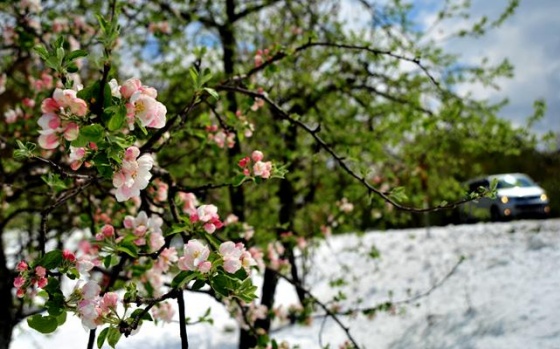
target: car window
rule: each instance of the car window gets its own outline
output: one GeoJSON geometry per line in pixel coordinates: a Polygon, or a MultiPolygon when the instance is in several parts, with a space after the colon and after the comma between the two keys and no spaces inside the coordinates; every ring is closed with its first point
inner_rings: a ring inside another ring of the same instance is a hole
{"type": "Polygon", "coordinates": [[[536,185],[532,180],[527,177],[523,176],[518,176],[508,175],[498,179],[497,189],[501,189],[517,187],[532,187],[536,185]]]}

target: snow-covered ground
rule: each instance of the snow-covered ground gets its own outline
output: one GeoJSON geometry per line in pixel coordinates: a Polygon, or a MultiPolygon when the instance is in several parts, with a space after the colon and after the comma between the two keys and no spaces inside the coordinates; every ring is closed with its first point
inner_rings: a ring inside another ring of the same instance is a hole
{"type": "MultiPolygon", "coordinates": [[[[560,348],[560,219],[550,220],[452,226],[429,229],[397,230],[382,232],[371,232],[362,236],[350,235],[332,237],[317,249],[313,262],[316,268],[306,281],[311,290],[320,300],[328,301],[341,290],[349,297],[344,306],[370,307],[390,299],[397,301],[425,292],[446,277],[463,255],[465,259],[451,275],[429,295],[409,304],[397,307],[392,313],[380,312],[372,320],[360,315],[354,318],[342,317],[350,332],[363,348],[490,348],[494,349],[539,348],[560,348]],[[332,288],[329,282],[343,277],[347,283],[339,288],[332,288]],[[380,258],[371,260],[368,256],[374,246],[381,254],[380,258]],[[354,302],[361,298],[360,305],[354,302]]],[[[236,348],[238,332],[235,322],[229,318],[223,307],[204,295],[186,295],[187,315],[195,319],[211,307],[215,325],[199,324],[188,327],[190,348],[236,348]]],[[[289,326],[273,332],[273,337],[304,349],[321,347],[320,343],[336,349],[346,339],[342,330],[331,319],[316,318],[310,326],[289,326]]],[[[11,349],[54,348],[60,349],[85,347],[88,335],[77,319],[70,319],[61,330],[47,337],[33,331],[24,324],[16,330],[11,349]]],[[[179,348],[178,324],[155,327],[148,322],[136,336],[121,340],[117,348],[179,348]]],[[[277,302],[285,307],[296,302],[295,291],[286,283],[282,282],[277,297],[277,302]]]]}

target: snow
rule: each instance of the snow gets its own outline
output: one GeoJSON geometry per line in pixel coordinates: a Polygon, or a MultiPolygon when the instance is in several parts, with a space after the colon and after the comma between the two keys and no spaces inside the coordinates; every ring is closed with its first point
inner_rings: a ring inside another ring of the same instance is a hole
{"type": "MultiPolygon", "coordinates": [[[[367,308],[391,299],[397,301],[425,293],[436,284],[440,284],[431,293],[411,303],[398,305],[392,312],[380,312],[371,320],[362,315],[339,317],[349,327],[351,334],[363,348],[493,348],[560,348],[560,258],[560,219],[438,227],[429,229],[395,230],[384,232],[370,232],[361,236],[353,234],[331,237],[317,248],[312,261],[314,268],[305,281],[312,293],[323,302],[328,302],[341,290],[348,299],[339,303],[342,309],[357,307],[367,308]],[[372,259],[367,256],[374,246],[380,251],[380,258],[372,259]],[[346,284],[340,287],[331,287],[330,282],[344,277],[346,284]],[[465,260],[449,275],[463,256],[465,260]]],[[[189,294],[185,296],[187,315],[195,319],[211,307],[215,325],[199,324],[188,327],[190,348],[237,348],[238,328],[223,307],[204,294],[189,294]]],[[[320,348],[326,344],[337,349],[346,339],[345,334],[333,320],[316,317],[311,325],[280,326],[272,334],[272,338],[305,348],[320,348]]],[[[71,318],[58,332],[46,337],[21,324],[15,332],[11,349],[85,347],[88,335],[77,319],[71,318]]],[[[123,338],[116,348],[180,348],[177,323],[164,326],[145,323],[139,333],[129,338],[123,338]]],[[[281,281],[276,303],[284,308],[296,302],[296,295],[291,285],[281,281]]]]}

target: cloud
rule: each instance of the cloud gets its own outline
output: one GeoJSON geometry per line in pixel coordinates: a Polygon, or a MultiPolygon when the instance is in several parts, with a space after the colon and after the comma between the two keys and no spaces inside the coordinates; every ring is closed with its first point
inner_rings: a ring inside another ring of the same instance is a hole
{"type": "MultiPolygon", "coordinates": [[[[465,63],[478,63],[483,57],[487,57],[491,63],[498,63],[507,57],[515,67],[515,74],[513,78],[499,80],[500,90],[486,88],[480,85],[460,86],[462,91],[471,90],[474,96],[495,101],[508,98],[510,102],[499,115],[510,120],[514,125],[523,126],[532,111],[533,100],[544,97],[548,106],[544,119],[534,125],[534,131],[541,134],[550,131],[560,132],[560,34],[560,21],[560,0],[533,0],[522,1],[514,16],[508,19],[501,27],[494,29],[485,36],[477,39],[454,39],[441,41],[440,45],[450,52],[461,54],[461,61],[465,63]]],[[[497,1],[475,0],[470,14],[476,19],[485,14],[494,19],[506,5],[506,1],[497,1]]],[[[466,24],[458,21],[449,21],[441,24],[433,32],[433,38],[439,40],[451,31],[466,24]]],[[[417,19],[427,25],[435,18],[435,11],[419,11],[417,19]]]]}

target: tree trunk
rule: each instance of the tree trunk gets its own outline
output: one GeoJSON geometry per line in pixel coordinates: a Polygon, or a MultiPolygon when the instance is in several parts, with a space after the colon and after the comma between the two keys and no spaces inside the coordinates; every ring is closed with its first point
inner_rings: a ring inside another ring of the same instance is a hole
{"type": "Polygon", "coordinates": [[[6,258],[4,252],[4,247],[2,237],[3,231],[0,230],[0,349],[8,349],[12,338],[13,329],[15,325],[14,313],[14,308],[12,292],[12,287],[13,279],[11,274],[6,265],[6,258]]]}

